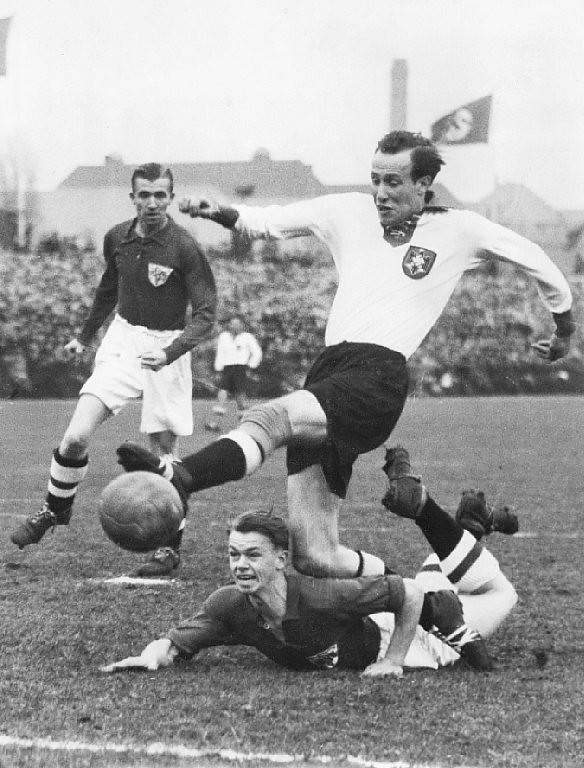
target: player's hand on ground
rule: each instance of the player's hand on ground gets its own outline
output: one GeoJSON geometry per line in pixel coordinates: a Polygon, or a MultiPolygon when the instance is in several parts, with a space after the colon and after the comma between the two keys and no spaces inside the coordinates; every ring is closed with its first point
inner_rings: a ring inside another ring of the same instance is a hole
{"type": "Polygon", "coordinates": [[[82,355],[86,351],[86,346],[74,338],[67,343],[64,347],[65,352],[72,357],[77,357],[82,355]]]}
{"type": "Polygon", "coordinates": [[[539,357],[550,362],[561,359],[568,354],[570,346],[570,337],[559,337],[554,333],[551,338],[546,340],[541,340],[531,345],[539,357]]]}
{"type": "Polygon", "coordinates": [[[166,352],[161,349],[159,350],[151,350],[140,355],[141,367],[150,370],[157,371],[164,367],[168,363],[166,352]]]}
{"type": "Polygon", "coordinates": [[[100,667],[100,671],[106,673],[111,673],[126,670],[139,670],[154,671],[167,666],[171,665],[178,654],[178,650],[172,644],[170,640],[166,638],[162,638],[151,642],[142,652],[139,656],[131,656],[114,663],[100,667]]]}
{"type": "Polygon", "coordinates": [[[399,678],[403,677],[403,667],[393,662],[386,658],[376,662],[370,665],[362,672],[361,677],[394,677],[399,678]]]}
{"type": "Polygon", "coordinates": [[[193,218],[210,218],[219,213],[219,207],[217,203],[210,198],[206,197],[201,197],[199,198],[183,198],[179,203],[179,211],[193,218]]]}

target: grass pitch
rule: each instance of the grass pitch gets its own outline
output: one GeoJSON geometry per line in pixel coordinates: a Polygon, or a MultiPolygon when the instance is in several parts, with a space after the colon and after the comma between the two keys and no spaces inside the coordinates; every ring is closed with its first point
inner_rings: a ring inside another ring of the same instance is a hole
{"type": "MultiPolygon", "coordinates": [[[[0,401],[2,477],[0,481],[1,631],[0,766],[65,766],[216,766],[218,759],[193,758],[193,750],[231,749],[238,754],[302,755],[308,765],[330,755],[333,766],[348,764],[347,756],[403,765],[575,768],[582,765],[584,750],[584,579],[581,565],[584,476],[582,471],[583,399],[567,398],[411,399],[391,440],[409,446],[415,466],[436,498],[453,512],[463,487],[482,488],[490,501],[511,503],[520,515],[520,536],[491,535],[487,543],[518,590],[520,601],[510,619],[490,643],[498,663],[494,673],[483,677],[464,667],[408,673],[402,681],[363,681],[354,673],[291,672],[278,668],[254,650],[239,648],[209,650],[193,661],[160,672],[103,676],[97,666],[140,650],[149,641],[192,612],[208,592],[228,580],[224,524],[233,511],[268,505],[285,514],[284,454],[275,455],[256,475],[242,482],[203,492],[192,498],[181,567],[171,583],[140,586],[102,582],[129,572],[140,558],[116,548],[101,531],[93,504],[102,487],[118,472],[114,450],[119,441],[137,436],[138,409],[135,405],[102,427],[92,445],[89,476],[81,488],[72,523],[20,554],[8,539],[19,518],[40,506],[46,486],[50,452],[62,434],[73,408],[73,402],[0,401]],[[42,739],[93,746],[76,751],[52,750],[42,741],[33,746],[15,739],[42,739]],[[135,748],[135,752],[98,751],[101,744],[135,748]],[[159,755],[146,751],[155,741],[166,745],[159,755]]],[[[345,541],[379,555],[405,575],[412,575],[426,553],[425,541],[413,523],[388,516],[378,503],[384,489],[382,449],[359,459],[341,521],[345,541]]],[[[194,403],[198,432],[181,446],[185,453],[212,439],[201,429],[212,403],[194,403]]],[[[266,763],[258,757],[247,765],[266,763]]]]}

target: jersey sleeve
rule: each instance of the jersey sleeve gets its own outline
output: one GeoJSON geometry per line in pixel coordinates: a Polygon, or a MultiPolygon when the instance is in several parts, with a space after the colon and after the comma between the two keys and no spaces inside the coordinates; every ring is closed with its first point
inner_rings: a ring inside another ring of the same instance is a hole
{"type": "Polygon", "coordinates": [[[169,364],[209,337],[214,328],[217,299],[215,280],[208,261],[196,242],[191,238],[184,238],[181,249],[181,257],[186,290],[192,313],[183,331],[165,350],[169,364]]]}
{"type": "Polygon", "coordinates": [[[307,599],[312,602],[312,608],[319,607],[322,612],[338,619],[344,618],[351,619],[381,612],[388,612],[395,613],[402,608],[405,598],[405,590],[403,579],[395,574],[386,576],[364,577],[348,579],[312,579],[310,583],[305,583],[303,588],[308,590],[307,599]]]}
{"type": "Polygon", "coordinates": [[[246,336],[249,352],[248,367],[255,370],[260,364],[262,360],[262,350],[256,338],[249,332],[246,336]]]}
{"type": "Polygon", "coordinates": [[[274,205],[263,207],[254,207],[242,205],[234,207],[238,213],[235,229],[253,239],[288,239],[313,235],[325,242],[329,240],[331,223],[329,217],[330,195],[316,198],[286,205],[274,205]]]}
{"type": "Polygon", "coordinates": [[[198,612],[172,629],[166,636],[179,650],[182,656],[191,657],[204,648],[221,645],[232,645],[237,643],[237,638],[228,623],[231,602],[225,590],[218,590],[207,598],[198,612]]]}
{"type": "Polygon", "coordinates": [[[115,246],[111,231],[104,236],[103,253],[106,264],[105,270],[98,286],[90,313],[78,337],[79,341],[85,345],[89,344],[116,306],[118,298],[118,273],[115,258],[115,246]]]}
{"type": "Polygon", "coordinates": [[[476,255],[479,260],[493,259],[514,264],[535,280],[541,300],[548,310],[555,314],[568,311],[572,305],[572,294],[566,278],[540,246],[507,228],[476,215],[472,215],[473,238],[476,238],[477,250],[476,255]]]}

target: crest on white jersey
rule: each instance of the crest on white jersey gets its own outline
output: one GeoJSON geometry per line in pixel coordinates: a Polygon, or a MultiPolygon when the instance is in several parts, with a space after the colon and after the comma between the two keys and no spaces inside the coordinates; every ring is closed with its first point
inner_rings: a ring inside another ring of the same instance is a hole
{"type": "Polygon", "coordinates": [[[426,276],[431,270],[436,258],[436,253],[430,250],[416,246],[410,246],[407,251],[402,262],[402,267],[404,274],[412,279],[420,279],[426,276]]]}
{"type": "Polygon", "coordinates": [[[154,263],[149,263],[148,268],[148,278],[151,284],[155,287],[159,287],[166,283],[167,279],[173,271],[172,268],[154,263]]]}

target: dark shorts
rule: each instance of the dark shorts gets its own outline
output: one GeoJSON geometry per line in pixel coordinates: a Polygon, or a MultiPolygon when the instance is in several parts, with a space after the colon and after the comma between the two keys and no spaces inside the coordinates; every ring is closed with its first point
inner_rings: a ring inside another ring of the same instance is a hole
{"type": "Polygon", "coordinates": [[[382,445],[394,428],[402,412],[408,392],[408,374],[404,356],[379,345],[347,342],[326,348],[317,359],[308,373],[304,387],[317,398],[327,417],[327,434],[325,443],[289,445],[287,453],[288,474],[295,474],[315,464],[321,464],[328,485],[331,491],[341,498],[345,498],[354,462],[358,456],[382,445]]]}
{"type": "Polygon", "coordinates": [[[241,394],[245,394],[247,381],[247,366],[243,365],[226,365],[221,373],[219,380],[219,388],[233,395],[241,394]]]}

